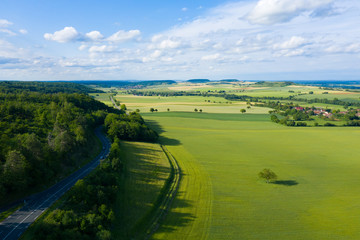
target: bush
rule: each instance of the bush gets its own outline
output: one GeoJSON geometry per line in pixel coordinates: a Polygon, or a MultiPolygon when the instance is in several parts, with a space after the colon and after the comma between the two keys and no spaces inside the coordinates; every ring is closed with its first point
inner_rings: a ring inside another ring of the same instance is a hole
{"type": "Polygon", "coordinates": [[[307,123],[305,122],[298,122],[297,121],[296,126],[307,126],[307,123]]]}

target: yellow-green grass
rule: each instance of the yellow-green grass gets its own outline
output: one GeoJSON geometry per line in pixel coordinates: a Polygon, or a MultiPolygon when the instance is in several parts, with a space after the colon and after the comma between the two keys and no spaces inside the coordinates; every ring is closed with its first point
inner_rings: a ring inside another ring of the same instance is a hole
{"type": "Polygon", "coordinates": [[[0,213],[0,222],[1,222],[7,218],[9,216],[19,209],[23,206],[23,204],[19,204],[15,206],[4,211],[0,213]]]}
{"type": "Polygon", "coordinates": [[[142,114],[144,112],[149,112],[150,108],[158,109],[159,112],[167,112],[168,108],[172,113],[173,111],[180,112],[194,112],[195,108],[204,112],[209,113],[240,113],[240,109],[244,108],[249,113],[259,113],[261,114],[266,113],[272,109],[268,108],[258,107],[252,106],[249,110],[247,107],[246,102],[229,101],[223,98],[217,97],[210,97],[188,96],[165,97],[155,96],[144,96],[122,95],[120,94],[116,96],[116,99],[127,106],[128,111],[134,111],[138,108],[142,114]],[[210,102],[206,101],[210,100],[210,102]]]}
{"type": "Polygon", "coordinates": [[[152,239],[206,239],[209,233],[211,221],[212,197],[212,192],[211,181],[208,174],[191,154],[190,155],[183,146],[174,144],[172,139],[162,138],[160,142],[167,144],[167,148],[177,160],[182,173],[178,193],[171,206],[171,209],[159,228],[151,238],[152,239]]]}
{"type": "Polygon", "coordinates": [[[279,102],[284,103],[291,103],[298,104],[299,106],[312,108],[313,107],[328,109],[344,111],[346,110],[342,105],[338,105],[322,103],[309,103],[300,101],[292,100],[282,100],[279,102]]]}
{"type": "MultiPolygon", "coordinates": [[[[270,87],[262,89],[253,89],[245,90],[244,92],[236,93],[239,95],[245,95],[255,97],[287,97],[296,95],[301,93],[303,94],[307,94],[311,91],[315,92],[313,93],[321,92],[323,92],[316,87],[306,86],[289,86],[285,87],[270,87]],[[291,91],[293,92],[288,92],[291,91]]],[[[298,97],[301,98],[306,95],[302,95],[298,97]]]]}
{"type": "Polygon", "coordinates": [[[360,149],[357,144],[360,137],[360,128],[333,128],[329,127],[309,128],[287,127],[268,121],[270,115],[229,114],[163,113],[147,113],[143,115],[147,121],[161,132],[162,140],[181,165],[184,174],[184,178],[178,198],[174,203],[175,207],[166,219],[164,225],[153,238],[160,239],[234,239],[360,239],[360,187],[359,183],[360,157],[360,149]],[[271,168],[280,178],[278,184],[268,184],[258,178],[258,173],[264,168],[271,168]]]}
{"type": "Polygon", "coordinates": [[[360,94],[359,92],[339,91],[331,91],[321,90],[323,91],[319,93],[310,94],[306,95],[299,96],[296,98],[304,98],[309,100],[317,98],[320,99],[326,99],[324,98],[331,100],[336,98],[343,101],[354,102],[360,103],[360,94]],[[323,94],[321,93],[324,92],[330,92],[327,94],[323,94]]]}
{"type": "Polygon", "coordinates": [[[144,143],[136,142],[122,142],[121,147],[124,153],[123,158],[125,168],[124,175],[120,183],[116,206],[116,220],[114,224],[113,231],[114,239],[137,239],[143,235],[149,225],[148,223],[151,219],[151,213],[163,187],[170,174],[170,166],[169,161],[159,144],[144,143]]]}
{"type": "Polygon", "coordinates": [[[104,103],[109,106],[112,106],[112,103],[110,99],[109,98],[109,93],[93,93],[89,94],[89,95],[94,97],[95,99],[104,103]]]}

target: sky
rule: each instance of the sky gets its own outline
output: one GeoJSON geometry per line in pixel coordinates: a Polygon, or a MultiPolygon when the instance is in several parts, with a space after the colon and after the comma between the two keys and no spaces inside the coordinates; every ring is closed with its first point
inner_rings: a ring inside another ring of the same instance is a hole
{"type": "Polygon", "coordinates": [[[0,80],[183,80],[196,78],[254,80],[360,80],[360,0],[248,0],[228,1],[212,0],[182,1],[148,0],[71,0],[0,0],[0,80]]]}

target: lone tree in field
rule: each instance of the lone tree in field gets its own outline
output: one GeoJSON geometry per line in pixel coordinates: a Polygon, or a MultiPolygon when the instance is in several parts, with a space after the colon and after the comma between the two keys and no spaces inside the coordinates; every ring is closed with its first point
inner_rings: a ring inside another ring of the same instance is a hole
{"type": "Polygon", "coordinates": [[[260,178],[266,179],[267,184],[268,183],[272,180],[276,180],[277,179],[277,175],[272,171],[269,169],[266,168],[258,174],[260,178]]]}
{"type": "Polygon", "coordinates": [[[241,109],[240,111],[241,113],[245,113],[247,111],[245,109],[241,109]]]}

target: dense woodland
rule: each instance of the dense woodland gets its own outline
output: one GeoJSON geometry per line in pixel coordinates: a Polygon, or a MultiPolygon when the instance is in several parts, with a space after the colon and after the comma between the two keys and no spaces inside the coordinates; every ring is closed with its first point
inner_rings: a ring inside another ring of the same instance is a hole
{"type": "Polygon", "coordinates": [[[0,205],[7,201],[39,187],[45,183],[49,183],[62,176],[78,166],[84,158],[88,158],[87,152],[89,139],[93,137],[93,132],[95,127],[102,124],[106,118],[110,135],[114,140],[115,134],[119,139],[152,141],[156,140],[156,134],[145,125],[143,119],[137,114],[126,115],[124,111],[111,108],[87,95],[88,87],[71,83],[37,82],[0,82],[0,205]],[[113,119],[110,124],[109,119],[113,119]]]}
{"type": "Polygon", "coordinates": [[[110,152],[109,158],[103,161],[99,167],[82,180],[79,180],[71,190],[65,195],[65,199],[61,206],[47,216],[45,220],[36,225],[34,232],[34,239],[97,239],[106,240],[111,239],[111,227],[115,217],[114,210],[114,206],[116,202],[118,180],[121,177],[122,165],[120,161],[121,152],[119,139],[115,139],[110,152]]]}

